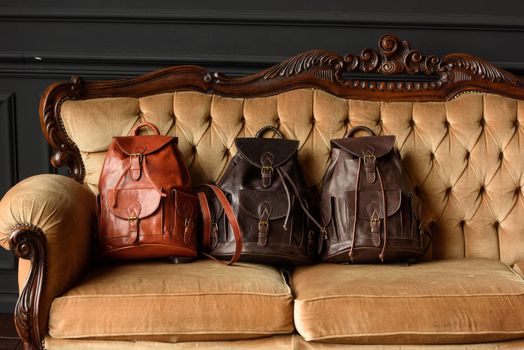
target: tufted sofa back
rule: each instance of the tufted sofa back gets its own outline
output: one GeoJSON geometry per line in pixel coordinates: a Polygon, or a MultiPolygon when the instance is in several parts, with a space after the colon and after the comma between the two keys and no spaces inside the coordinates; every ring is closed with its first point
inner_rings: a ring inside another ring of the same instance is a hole
{"type": "Polygon", "coordinates": [[[162,133],[177,136],[179,147],[188,165],[195,185],[218,180],[232,156],[236,153],[234,142],[235,137],[253,136],[260,127],[268,124],[277,126],[287,138],[300,140],[299,158],[310,183],[320,189],[322,177],[329,162],[331,139],[344,137],[350,128],[357,125],[367,125],[377,133],[395,135],[404,164],[422,200],[423,207],[422,220],[432,227],[434,238],[432,252],[433,258],[484,257],[498,259],[510,264],[523,258],[524,230],[521,220],[524,214],[524,101],[489,93],[462,94],[451,100],[438,102],[391,102],[341,98],[318,89],[302,88],[264,97],[234,98],[192,91],[179,91],[136,98],[120,97],[65,101],[61,107],[61,117],[66,133],[79,149],[85,169],[85,181],[95,193],[106,150],[114,135],[127,135],[136,123],[146,121],[156,124],[162,133]]]}
{"type": "Polygon", "coordinates": [[[422,221],[432,228],[433,242],[428,258],[482,257],[498,259],[510,265],[524,259],[524,129],[524,80],[477,57],[466,54],[450,54],[440,58],[433,55],[425,56],[394,35],[386,35],[379,39],[379,50],[365,49],[358,55],[349,54],[342,56],[325,50],[313,50],[293,57],[263,71],[244,77],[230,77],[195,66],[175,66],[131,79],[87,82],[75,76],[72,81],[52,84],[41,98],[40,117],[44,133],[54,152],[50,160],[55,167],[67,166],[76,180],[87,184],[95,193],[105,153],[114,135],[127,135],[136,123],[146,121],[156,124],[162,133],[177,136],[179,147],[189,167],[194,185],[217,181],[235,152],[235,137],[253,136],[260,127],[270,124],[279,128],[286,137],[300,140],[299,158],[311,185],[320,190],[322,177],[329,162],[331,139],[344,137],[352,126],[366,125],[379,134],[395,134],[404,165],[422,200],[422,221]],[[406,78],[406,74],[419,76],[406,78]]]}

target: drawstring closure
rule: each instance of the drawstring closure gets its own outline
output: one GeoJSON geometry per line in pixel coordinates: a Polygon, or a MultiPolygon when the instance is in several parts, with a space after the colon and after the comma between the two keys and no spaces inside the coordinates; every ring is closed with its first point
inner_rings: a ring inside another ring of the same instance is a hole
{"type": "Polygon", "coordinates": [[[381,191],[383,203],[384,228],[384,239],[381,253],[379,255],[380,260],[384,263],[385,251],[386,253],[387,233],[387,220],[388,222],[387,216],[388,218],[387,211],[387,204],[383,180],[381,173],[378,167],[376,167],[376,169],[378,176],[379,182],[381,187],[381,191]]]}
{"type": "Polygon", "coordinates": [[[295,184],[285,170],[284,170],[279,167],[275,167],[276,170],[283,181],[283,184],[287,195],[288,201],[288,209],[284,225],[286,225],[290,214],[291,208],[291,200],[289,192],[287,188],[286,181],[287,180],[291,186],[298,200],[303,211],[314,224],[324,233],[326,232],[326,229],[313,217],[309,211],[305,206],[302,200],[302,197],[299,190],[295,184]]]}
{"type": "Polygon", "coordinates": [[[287,230],[287,226],[291,211],[291,196],[287,185],[282,173],[278,167],[277,169],[277,173],[278,173],[283,185],[286,194],[287,204],[288,202],[287,210],[283,226],[284,230],[287,230]]]}
{"type": "Polygon", "coordinates": [[[356,242],[355,243],[356,234],[358,207],[358,191],[360,182],[361,164],[361,160],[359,159],[357,174],[357,179],[355,187],[354,206],[354,217],[353,224],[352,241],[349,256],[352,262],[353,262],[353,252],[356,242]]]}

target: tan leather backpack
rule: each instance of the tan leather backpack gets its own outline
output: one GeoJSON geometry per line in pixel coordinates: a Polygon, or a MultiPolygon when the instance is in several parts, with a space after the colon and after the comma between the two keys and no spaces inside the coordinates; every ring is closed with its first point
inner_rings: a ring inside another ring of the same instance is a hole
{"type": "Polygon", "coordinates": [[[321,257],[324,262],[343,262],[366,263],[402,261],[412,261],[422,255],[430,244],[430,238],[426,231],[422,230],[418,216],[418,202],[409,179],[402,166],[400,156],[395,147],[395,135],[377,136],[367,127],[360,126],[352,129],[347,138],[332,140],[331,162],[324,177],[321,199],[321,223],[327,228],[321,241],[321,257]],[[357,131],[364,131],[371,135],[363,137],[350,137],[357,131]]]}
{"type": "Polygon", "coordinates": [[[197,220],[199,213],[198,199],[191,194],[191,182],[188,170],[177,147],[177,138],[159,135],[158,129],[151,123],[141,123],[133,129],[132,136],[114,137],[106,155],[99,182],[99,214],[98,237],[100,248],[103,256],[112,258],[126,259],[154,258],[171,256],[180,257],[193,257],[197,255],[196,243],[197,220]],[[139,128],[149,127],[155,135],[137,135],[139,128]]]}

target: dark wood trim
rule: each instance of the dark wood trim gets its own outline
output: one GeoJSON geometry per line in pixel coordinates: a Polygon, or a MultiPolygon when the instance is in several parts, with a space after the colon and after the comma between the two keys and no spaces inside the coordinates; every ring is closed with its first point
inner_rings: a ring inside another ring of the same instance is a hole
{"type": "Polygon", "coordinates": [[[24,343],[25,350],[30,350],[43,348],[43,337],[41,333],[39,321],[40,301],[41,294],[46,280],[47,268],[47,244],[45,236],[42,231],[38,227],[31,225],[20,225],[11,233],[10,248],[18,258],[31,260],[31,267],[26,284],[21,293],[15,308],[15,326],[18,334],[24,343]]]}
{"type": "Polygon", "coordinates": [[[54,167],[67,166],[73,178],[81,182],[86,175],[78,149],[67,136],[60,117],[60,105],[68,99],[83,99],[103,97],[130,96],[136,97],[180,90],[191,90],[236,97],[266,96],[298,88],[318,88],[341,97],[393,101],[444,101],[466,91],[480,91],[497,93],[516,98],[524,98],[523,80],[516,76],[480,58],[466,54],[450,54],[440,58],[434,55],[425,56],[417,50],[411,48],[409,42],[392,35],[384,35],[378,41],[378,50],[365,49],[359,55],[349,54],[343,56],[324,50],[314,50],[295,56],[261,72],[243,77],[232,77],[219,73],[212,73],[199,66],[176,66],[129,79],[102,81],[86,81],[76,76],[69,82],[52,84],[44,93],[39,107],[42,130],[54,151],[51,161],[54,167]],[[417,81],[406,79],[406,75],[424,78],[417,81]]]}

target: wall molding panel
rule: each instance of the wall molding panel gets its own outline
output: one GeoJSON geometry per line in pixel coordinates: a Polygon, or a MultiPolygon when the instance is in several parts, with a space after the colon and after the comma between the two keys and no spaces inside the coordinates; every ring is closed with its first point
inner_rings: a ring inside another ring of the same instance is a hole
{"type": "MultiPolygon", "coordinates": [[[[4,93],[0,92],[0,170],[0,196],[2,196],[11,186],[15,184],[17,179],[16,148],[15,107],[14,102],[14,94],[10,92],[4,93]]],[[[0,254],[0,312],[12,312],[18,296],[16,287],[17,265],[17,261],[15,257],[12,253],[1,249],[0,254]]]]}

